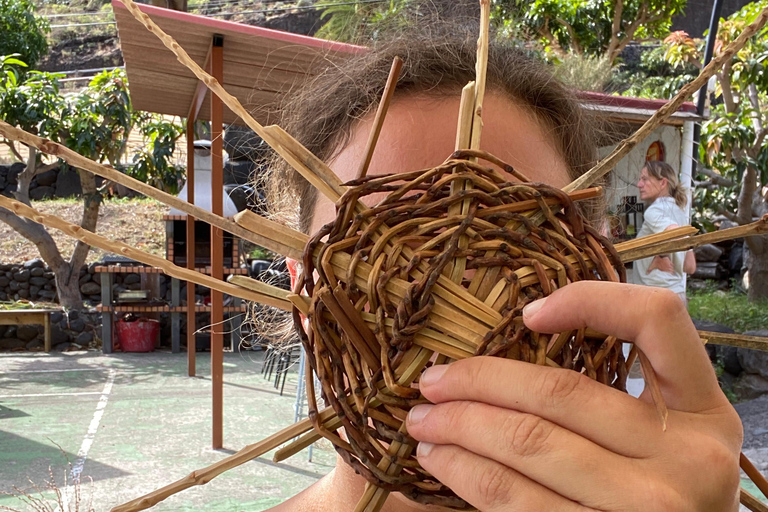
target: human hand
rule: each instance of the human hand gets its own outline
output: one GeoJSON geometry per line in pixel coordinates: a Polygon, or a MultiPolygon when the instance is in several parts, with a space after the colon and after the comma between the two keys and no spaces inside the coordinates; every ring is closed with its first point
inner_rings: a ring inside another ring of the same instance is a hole
{"type": "Polygon", "coordinates": [[[648,274],[655,269],[661,270],[662,272],[673,273],[675,272],[674,265],[670,257],[657,255],[653,259],[646,272],[648,274]]]}
{"type": "Polygon", "coordinates": [[[480,511],[600,510],[605,511],[736,511],[738,506],[739,456],[742,440],[741,421],[721,391],[699,337],[678,295],[663,289],[587,280],[569,285],[524,310],[524,323],[534,331],[552,333],[587,327],[637,343],[651,361],[669,411],[666,432],[661,427],[648,389],[637,399],[572,371],[489,357],[477,357],[427,369],[420,381],[421,392],[434,404],[413,407],[407,421],[408,432],[420,442],[416,453],[421,466],[480,511]]]}

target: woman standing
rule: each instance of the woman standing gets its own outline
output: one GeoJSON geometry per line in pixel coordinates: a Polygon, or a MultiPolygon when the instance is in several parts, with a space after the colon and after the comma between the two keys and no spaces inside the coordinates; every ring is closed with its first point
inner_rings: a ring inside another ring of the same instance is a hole
{"type": "MultiPolygon", "coordinates": [[[[643,168],[637,185],[639,190],[641,200],[652,203],[645,211],[643,224],[638,234],[638,238],[655,234],[689,224],[688,217],[683,209],[687,203],[687,194],[672,167],[667,163],[660,161],[648,161],[643,168]]],[[[633,282],[637,284],[665,288],[671,290],[687,303],[684,274],[693,274],[697,268],[693,251],[687,251],[638,260],[634,263],[633,282]]]]}

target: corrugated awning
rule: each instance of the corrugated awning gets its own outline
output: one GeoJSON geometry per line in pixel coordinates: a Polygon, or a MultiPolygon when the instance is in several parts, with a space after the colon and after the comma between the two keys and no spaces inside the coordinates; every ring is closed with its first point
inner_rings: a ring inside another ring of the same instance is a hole
{"type": "MultiPolygon", "coordinates": [[[[213,37],[217,34],[223,36],[224,87],[242,103],[260,123],[269,124],[275,120],[269,112],[274,112],[279,105],[280,96],[333,62],[366,50],[362,47],[339,43],[231,22],[141,4],[140,9],[150,16],[162,29],[173,37],[201,67],[205,65],[213,37]]],[[[133,107],[138,110],[187,117],[199,80],[176,59],[175,55],[162,44],[158,38],[137,21],[119,0],[113,0],[112,4],[118,29],[119,37],[129,83],[133,107]]],[[[197,119],[209,120],[210,116],[210,103],[206,98],[197,119]]],[[[224,123],[238,123],[236,116],[225,107],[224,123]]]]}

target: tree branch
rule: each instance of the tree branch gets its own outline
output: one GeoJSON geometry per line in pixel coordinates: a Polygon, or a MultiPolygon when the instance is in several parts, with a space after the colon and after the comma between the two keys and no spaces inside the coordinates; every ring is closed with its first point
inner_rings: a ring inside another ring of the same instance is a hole
{"type": "Polygon", "coordinates": [[[558,18],[556,21],[565,27],[569,35],[571,42],[571,51],[579,55],[583,55],[583,49],[579,42],[575,31],[572,25],[565,20],[558,18]]]}
{"type": "Polygon", "coordinates": [[[757,171],[754,166],[748,164],[743,174],[742,181],[742,186],[738,196],[738,209],[737,214],[739,223],[743,225],[751,222],[753,215],[753,202],[755,194],[757,190],[757,171]]]}
{"type": "Polygon", "coordinates": [[[4,139],[3,142],[5,144],[10,148],[10,150],[13,154],[19,161],[23,161],[25,160],[22,156],[18,151],[14,143],[8,139],[4,139]]]}
{"type": "Polygon", "coordinates": [[[735,214],[726,210],[721,206],[718,206],[718,214],[719,214],[725,217],[729,220],[740,224],[739,219],[739,217],[735,214]]]}
{"type": "Polygon", "coordinates": [[[37,155],[37,149],[28,146],[29,152],[25,169],[17,176],[17,189],[14,195],[18,201],[30,206],[29,189],[31,182],[36,173],[37,155]]]}
{"type": "Polygon", "coordinates": [[[613,55],[615,50],[619,44],[619,33],[621,29],[621,17],[623,13],[623,0],[616,0],[616,5],[614,10],[614,14],[612,22],[611,40],[610,40],[607,52],[609,56],[613,55]]]}
{"type": "Polygon", "coordinates": [[[625,32],[625,36],[620,39],[616,47],[611,51],[609,46],[609,51],[608,55],[612,62],[616,59],[621,51],[631,42],[635,34],[640,26],[647,21],[647,3],[644,2],[641,6],[637,17],[628,27],[625,32]]]}
{"type": "Polygon", "coordinates": [[[0,208],[0,220],[4,222],[26,239],[33,243],[38,249],[42,258],[54,271],[66,263],[62,257],[50,233],[40,224],[19,217],[7,209],[0,208]]]}
{"type": "Polygon", "coordinates": [[[710,169],[702,167],[697,169],[698,172],[710,178],[712,183],[720,186],[731,187],[739,185],[735,182],[726,178],[710,169]]]}
{"type": "MultiPolygon", "coordinates": [[[[98,219],[99,208],[101,201],[101,196],[96,187],[95,177],[92,173],[78,169],[84,198],[83,213],[80,226],[88,231],[95,232],[98,219]]],[[[91,246],[78,240],[70,259],[70,264],[71,272],[70,279],[74,278],[79,279],[79,270],[84,264],[91,246]]]]}
{"type": "Polygon", "coordinates": [[[734,96],[730,79],[731,61],[728,61],[717,75],[719,81],[721,86],[722,95],[727,113],[736,113],[738,110],[738,106],[734,99],[734,96]]]}
{"type": "Polygon", "coordinates": [[[545,21],[544,26],[538,30],[539,35],[548,41],[555,52],[561,57],[564,57],[568,54],[563,49],[549,28],[549,18],[546,18],[545,21]]]}
{"type": "Polygon", "coordinates": [[[760,103],[758,95],[757,86],[753,83],[749,83],[747,90],[747,94],[750,104],[754,111],[751,115],[752,120],[755,131],[757,134],[763,130],[763,125],[762,120],[760,116],[760,103]]]}

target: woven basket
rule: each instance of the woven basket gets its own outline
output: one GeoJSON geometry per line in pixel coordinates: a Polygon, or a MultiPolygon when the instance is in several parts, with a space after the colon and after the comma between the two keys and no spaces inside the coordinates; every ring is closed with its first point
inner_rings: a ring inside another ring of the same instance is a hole
{"type": "Polygon", "coordinates": [[[588,337],[584,330],[549,335],[529,331],[522,322],[523,306],[577,280],[625,281],[624,265],[609,241],[586,223],[572,199],[561,190],[539,183],[513,183],[484,161],[513,173],[512,167],[481,151],[460,151],[436,168],[411,173],[371,176],[345,184],[350,188],[337,204],[337,219],[321,228],[306,246],[299,285],[312,297],[307,323],[295,309],[294,318],[312,367],[320,380],[322,397],[341,419],[346,436],[327,430],[318,419],[316,406],[309,405],[315,429],[332,442],[345,461],[372,483],[386,490],[400,492],[418,502],[466,510],[470,506],[420,467],[412,453],[417,443],[407,433],[403,422],[411,406],[426,402],[418,390],[419,375],[430,365],[480,355],[500,357],[571,369],[624,391],[628,366],[615,337],[588,337]],[[365,203],[376,205],[363,209],[358,201],[371,195],[365,203]]]}

